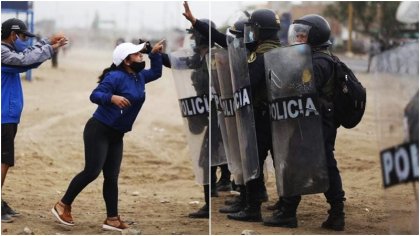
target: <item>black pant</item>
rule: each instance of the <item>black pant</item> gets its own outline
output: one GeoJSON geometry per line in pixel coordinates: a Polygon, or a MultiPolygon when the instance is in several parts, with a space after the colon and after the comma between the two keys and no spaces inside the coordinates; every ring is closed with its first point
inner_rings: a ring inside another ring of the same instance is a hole
{"type": "Polygon", "coordinates": [[[70,205],[81,191],[90,183],[98,177],[103,169],[104,182],[103,185],[103,196],[106,204],[107,214],[108,217],[113,217],[118,216],[118,178],[122,159],[123,145],[123,138],[124,134],[109,127],[103,124],[94,118],[91,118],[87,123],[84,130],[85,162],[84,170],[74,177],[61,201],[65,204],[70,205]]]}
{"type": "Polygon", "coordinates": [[[211,171],[210,182],[212,190],[214,188],[216,188],[217,176],[217,166],[211,166],[211,171]]]}
{"type": "Polygon", "coordinates": [[[228,168],[228,164],[221,164],[223,165],[219,165],[219,166],[221,170],[221,176],[220,178],[221,180],[230,181],[231,175],[231,174],[228,168]]]}
{"type": "MultiPolygon", "coordinates": [[[[326,157],[327,168],[329,180],[329,189],[324,194],[326,198],[328,203],[332,205],[342,204],[345,199],[345,193],[343,190],[341,177],[337,166],[337,162],[334,155],[334,149],[337,131],[337,129],[332,122],[326,122],[324,119],[323,124],[323,129],[324,145],[326,157]]],[[[288,207],[296,210],[297,207],[301,199],[301,196],[294,196],[292,197],[281,197],[285,200],[286,208],[288,207]]]]}
{"type": "Polygon", "coordinates": [[[10,166],[8,167],[14,166],[15,162],[14,149],[14,142],[18,127],[18,124],[14,123],[8,123],[6,124],[2,124],[1,127],[1,163],[10,166]]]}
{"type": "Polygon", "coordinates": [[[272,151],[272,142],[270,122],[269,114],[268,110],[261,110],[255,109],[254,112],[255,125],[256,129],[257,142],[259,161],[259,177],[255,179],[248,181],[246,184],[247,201],[255,203],[261,202],[264,197],[265,188],[264,177],[264,163],[269,151],[272,151]]]}
{"type": "Polygon", "coordinates": [[[326,159],[329,181],[329,189],[324,194],[326,198],[328,203],[333,204],[338,202],[342,202],[346,199],[344,197],[346,192],[343,191],[341,178],[340,173],[337,166],[337,162],[334,155],[334,149],[337,131],[336,127],[327,127],[323,126],[323,131],[325,146],[326,159]]]}

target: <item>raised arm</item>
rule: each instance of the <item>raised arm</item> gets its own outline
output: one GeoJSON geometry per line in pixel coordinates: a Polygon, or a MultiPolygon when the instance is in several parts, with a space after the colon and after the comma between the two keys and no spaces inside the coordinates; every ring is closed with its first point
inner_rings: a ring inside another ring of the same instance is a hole
{"type": "Polygon", "coordinates": [[[152,49],[151,53],[149,53],[149,57],[151,62],[151,67],[149,70],[145,70],[139,73],[141,73],[144,77],[145,75],[145,83],[147,83],[155,80],[161,77],[162,73],[162,57],[161,53],[163,48],[163,44],[164,40],[162,40],[156,44],[152,49]]]}
{"type": "Polygon", "coordinates": [[[54,35],[50,39],[46,39],[42,40],[33,46],[27,48],[22,52],[19,53],[6,46],[2,46],[2,52],[1,59],[2,65],[19,66],[30,66],[34,64],[41,63],[51,58],[55,50],[67,44],[67,40],[64,36],[54,35]]]}

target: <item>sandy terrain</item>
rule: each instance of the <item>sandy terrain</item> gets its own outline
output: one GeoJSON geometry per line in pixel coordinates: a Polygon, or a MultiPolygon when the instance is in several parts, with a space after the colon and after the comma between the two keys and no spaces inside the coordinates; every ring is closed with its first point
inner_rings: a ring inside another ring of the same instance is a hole
{"type": "MultiPolygon", "coordinates": [[[[65,55],[61,54],[59,60],[59,69],[51,69],[51,62],[46,62],[38,69],[33,71],[33,82],[23,82],[25,105],[15,142],[16,146],[16,166],[8,173],[2,196],[13,207],[23,214],[11,224],[2,224],[2,234],[17,234],[26,226],[36,234],[116,234],[100,230],[102,223],[106,216],[102,193],[102,176],[89,185],[76,199],[73,205],[73,216],[77,225],[73,227],[64,227],[54,222],[50,210],[55,203],[64,193],[71,179],[84,167],[84,152],[82,135],[85,124],[97,107],[89,101],[89,96],[97,81],[97,77],[103,69],[111,64],[112,49],[105,49],[101,51],[85,51],[74,49],[65,55]]],[[[161,79],[147,85],[147,99],[134,125],[133,130],[124,137],[124,153],[119,182],[119,212],[123,220],[136,222],[132,227],[141,230],[141,234],[208,234],[209,230],[208,220],[193,220],[187,217],[188,213],[197,210],[203,203],[203,188],[195,183],[188,151],[171,71],[166,68],[161,79]],[[198,205],[190,205],[191,201],[200,201],[198,205]]]]}

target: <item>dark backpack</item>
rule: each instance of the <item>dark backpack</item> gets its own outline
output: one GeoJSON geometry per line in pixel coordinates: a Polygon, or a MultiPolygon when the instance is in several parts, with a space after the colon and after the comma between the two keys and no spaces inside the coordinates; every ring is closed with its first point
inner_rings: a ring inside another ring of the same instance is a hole
{"type": "Polygon", "coordinates": [[[324,58],[334,65],[334,73],[331,79],[334,79],[333,83],[333,94],[334,114],[335,120],[345,128],[350,129],[356,126],[361,120],[365,111],[366,99],[366,90],[358,80],[351,70],[337,57],[333,55],[331,56],[324,53],[315,53],[313,58],[324,58]]]}

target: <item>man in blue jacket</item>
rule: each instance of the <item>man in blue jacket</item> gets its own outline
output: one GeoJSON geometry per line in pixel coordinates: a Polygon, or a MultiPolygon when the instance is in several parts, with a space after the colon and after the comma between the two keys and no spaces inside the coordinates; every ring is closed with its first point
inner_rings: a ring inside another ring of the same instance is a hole
{"type": "MultiPolygon", "coordinates": [[[[9,167],[14,166],[14,141],[23,108],[23,95],[21,82],[19,74],[33,68],[37,67],[43,62],[49,59],[57,49],[67,43],[67,39],[62,35],[57,34],[48,39],[42,40],[35,45],[24,49],[19,46],[30,37],[36,36],[29,32],[24,22],[15,18],[11,18],[2,23],[1,36],[1,62],[2,66],[1,73],[1,148],[1,188],[3,186],[9,167]]],[[[20,214],[10,208],[6,202],[2,200],[1,207],[2,223],[8,223],[13,221],[12,216],[17,216],[20,214]]]]}

